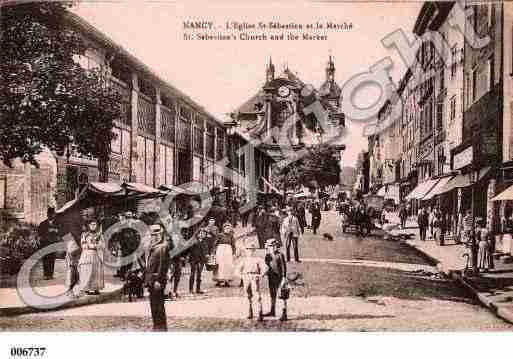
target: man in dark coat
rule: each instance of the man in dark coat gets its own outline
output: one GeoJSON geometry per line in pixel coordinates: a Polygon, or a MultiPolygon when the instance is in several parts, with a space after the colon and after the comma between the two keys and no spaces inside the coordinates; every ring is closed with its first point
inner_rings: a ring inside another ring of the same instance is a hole
{"type": "Polygon", "coordinates": [[[312,204],[310,211],[312,216],[312,224],[311,222],[313,233],[316,234],[321,222],[321,210],[320,205],[318,201],[317,201],[312,204]]]}
{"type": "Polygon", "coordinates": [[[268,217],[265,211],[262,207],[259,207],[256,212],[253,219],[253,226],[255,229],[257,236],[260,249],[264,249],[266,240],[265,237],[266,228],[268,224],[268,217]]]}
{"type": "Polygon", "coordinates": [[[194,284],[196,284],[196,294],[204,294],[201,290],[201,277],[205,263],[207,262],[208,245],[207,232],[205,228],[201,228],[198,232],[196,239],[197,243],[192,246],[189,250],[189,260],[191,271],[189,281],[189,290],[191,294],[194,292],[194,284]]]}
{"type": "MultiPolygon", "coordinates": [[[[285,257],[280,250],[280,244],[276,239],[271,239],[267,242],[267,246],[270,248],[270,252],[266,254],[265,261],[268,267],[267,273],[269,284],[269,289],[271,300],[271,308],[269,312],[263,315],[266,316],[276,316],[276,302],[278,294],[278,289],[286,277],[287,271],[287,267],[285,257]]],[[[283,321],[287,320],[286,300],[284,298],[284,307],[280,320],[283,321]]]]}
{"type": "Polygon", "coordinates": [[[296,216],[298,219],[301,230],[301,233],[304,234],[304,230],[306,226],[306,213],[305,209],[304,204],[300,202],[297,206],[296,209],[296,216]]]}
{"type": "Polygon", "coordinates": [[[146,256],[146,267],[144,279],[145,286],[148,288],[149,293],[150,305],[154,331],[167,331],[167,321],[164,303],[165,298],[164,291],[167,280],[167,274],[170,264],[169,251],[174,247],[171,241],[165,241],[161,231],[161,226],[157,225],[150,226],[151,234],[151,243],[146,256]]]}
{"type": "Polygon", "coordinates": [[[428,216],[427,212],[425,208],[421,208],[418,213],[417,221],[418,223],[420,238],[421,242],[426,240],[426,234],[428,226],[429,221],[428,220],[428,216]]]}
{"type": "MultiPolygon", "coordinates": [[[[38,228],[38,234],[40,238],[40,243],[42,248],[43,248],[60,241],[60,231],[58,225],[56,221],[56,217],[55,208],[49,207],[47,211],[47,219],[42,222],[41,223],[38,228]]],[[[54,252],[47,255],[42,258],[44,278],[47,280],[53,279],[55,262],[56,258],[56,253],[54,252]]]]}

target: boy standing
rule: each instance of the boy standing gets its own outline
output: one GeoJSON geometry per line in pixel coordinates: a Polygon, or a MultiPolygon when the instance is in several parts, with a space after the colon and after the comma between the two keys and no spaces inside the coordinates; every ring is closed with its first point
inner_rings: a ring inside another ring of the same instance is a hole
{"type": "MultiPolygon", "coordinates": [[[[275,316],[276,302],[279,288],[285,281],[287,270],[285,257],[280,250],[280,244],[276,239],[271,239],[267,242],[271,252],[265,255],[265,262],[268,267],[267,273],[269,282],[269,288],[271,300],[271,311],[263,316],[275,316]]],[[[287,321],[287,312],[286,299],[284,299],[284,306],[282,315],[280,318],[281,321],[287,321]]]]}
{"type": "Polygon", "coordinates": [[[263,317],[262,298],[260,288],[260,283],[261,279],[265,273],[266,266],[264,261],[260,258],[256,256],[256,250],[259,246],[255,242],[250,242],[247,246],[246,256],[242,258],[239,264],[238,272],[243,280],[244,286],[248,296],[249,310],[248,319],[253,319],[253,298],[256,294],[258,303],[258,321],[263,321],[263,317]]]}

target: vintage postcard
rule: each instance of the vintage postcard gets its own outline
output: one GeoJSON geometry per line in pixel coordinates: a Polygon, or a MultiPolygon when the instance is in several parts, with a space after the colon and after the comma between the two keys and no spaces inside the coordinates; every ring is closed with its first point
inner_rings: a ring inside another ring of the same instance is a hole
{"type": "MultiPolygon", "coordinates": [[[[464,332],[512,331],[513,322],[513,3],[498,1],[397,2],[281,1],[5,1],[0,1],[0,332],[7,334],[14,332],[361,332],[464,332]]],[[[9,345],[7,357],[45,356],[45,345],[9,345]]]]}

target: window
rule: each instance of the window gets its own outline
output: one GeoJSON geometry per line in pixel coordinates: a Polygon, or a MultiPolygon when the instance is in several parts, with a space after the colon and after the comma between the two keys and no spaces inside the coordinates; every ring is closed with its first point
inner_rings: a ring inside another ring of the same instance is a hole
{"type": "Polygon", "coordinates": [[[4,209],[6,206],[6,180],[5,178],[1,178],[0,181],[0,209],[4,209]]]}
{"type": "Polygon", "coordinates": [[[443,64],[440,71],[440,92],[444,90],[445,86],[445,67],[443,64]]]}
{"type": "Polygon", "coordinates": [[[456,112],[456,96],[453,96],[450,101],[450,116],[449,118],[451,123],[455,120],[456,112]]]}
{"type": "Polygon", "coordinates": [[[443,128],[443,111],[444,103],[442,102],[438,102],[437,104],[436,111],[436,115],[437,131],[441,131],[443,128]]]}
{"type": "Polygon", "coordinates": [[[456,74],[457,66],[458,59],[457,58],[458,53],[456,45],[452,47],[451,52],[451,79],[455,79],[454,78],[456,74]]]}
{"type": "Polygon", "coordinates": [[[494,86],[494,79],[495,75],[494,70],[494,59],[492,54],[492,57],[488,60],[487,69],[489,82],[488,87],[488,91],[492,90],[494,86]]]}
{"type": "Polygon", "coordinates": [[[120,154],[122,151],[122,133],[120,128],[114,127],[112,131],[115,135],[115,138],[112,139],[111,146],[111,150],[113,153],[120,154]]]}
{"type": "Polygon", "coordinates": [[[101,68],[101,64],[95,59],[91,56],[85,54],[83,55],[73,55],[73,60],[83,68],[83,69],[88,70],[97,69],[101,68]]]}
{"type": "Polygon", "coordinates": [[[160,147],[160,184],[174,184],[174,156],[173,147],[161,144],[160,147]]]}
{"type": "Polygon", "coordinates": [[[476,101],[477,93],[477,75],[478,73],[476,69],[475,68],[472,72],[472,81],[471,83],[472,87],[472,91],[471,95],[472,103],[476,101]]]}
{"type": "Polygon", "coordinates": [[[116,138],[113,139],[111,143],[111,151],[116,154],[120,154],[127,158],[130,156],[130,151],[131,135],[130,131],[120,128],[114,127],[112,131],[116,134],[116,138]]]}
{"type": "Polygon", "coordinates": [[[155,156],[154,158],[155,143],[153,140],[146,138],[142,136],[137,136],[137,152],[138,156],[137,165],[137,176],[138,182],[143,182],[147,185],[152,186],[154,185],[154,173],[155,165],[154,167],[155,156]]]}
{"type": "Polygon", "coordinates": [[[492,19],[493,3],[494,2],[490,1],[487,4],[487,23],[488,27],[491,27],[492,23],[492,19]]]}

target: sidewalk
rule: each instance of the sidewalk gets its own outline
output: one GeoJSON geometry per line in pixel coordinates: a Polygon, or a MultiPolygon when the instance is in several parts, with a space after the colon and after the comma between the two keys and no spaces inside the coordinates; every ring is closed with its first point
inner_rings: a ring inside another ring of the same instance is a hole
{"type": "MultiPolygon", "coordinates": [[[[46,302],[46,297],[56,297],[66,292],[65,282],[66,266],[63,259],[57,259],[55,265],[55,271],[53,280],[44,280],[42,277],[42,268],[39,263],[33,271],[32,283],[36,292],[42,296],[42,299],[37,299],[34,306],[27,305],[20,296],[16,287],[16,276],[4,276],[0,277],[0,316],[10,316],[36,312],[51,310],[37,307],[46,302]]],[[[112,269],[105,267],[105,287],[99,295],[83,295],[76,299],[69,299],[61,306],[53,310],[80,306],[105,302],[120,297],[124,283],[113,277],[112,269]]]]}
{"type": "MultiPolygon", "coordinates": [[[[0,275],[0,316],[11,316],[44,311],[48,311],[53,309],[44,309],[27,305],[20,296],[16,287],[17,276],[12,276],[0,275]]],[[[63,305],[52,310],[59,310],[64,308],[68,308],[101,303],[120,298],[122,294],[123,282],[113,276],[114,272],[111,268],[105,267],[105,288],[101,291],[100,295],[83,295],[76,299],[70,299],[63,305]]],[[[31,281],[36,292],[42,296],[49,297],[54,297],[62,294],[66,292],[65,281],[66,267],[63,259],[56,259],[54,278],[50,280],[44,280],[42,267],[40,262],[34,270],[31,281]]],[[[244,234],[249,231],[249,227],[244,229],[239,224],[235,229],[236,236],[244,234]]],[[[37,304],[43,303],[46,299],[42,298],[37,304]]],[[[264,255],[262,250],[260,255],[264,255]]]]}
{"type": "Polygon", "coordinates": [[[463,275],[467,260],[463,255],[468,252],[464,245],[456,244],[452,239],[446,240],[444,246],[439,246],[434,240],[420,241],[418,228],[416,223],[412,221],[408,221],[405,229],[393,229],[391,234],[413,234],[412,239],[404,242],[414,248],[428,258],[436,265],[439,271],[454,279],[474,293],[481,303],[492,311],[499,317],[513,324],[513,263],[503,262],[500,258],[496,257],[494,269],[487,273],[481,273],[479,277],[467,277],[463,275]]]}

